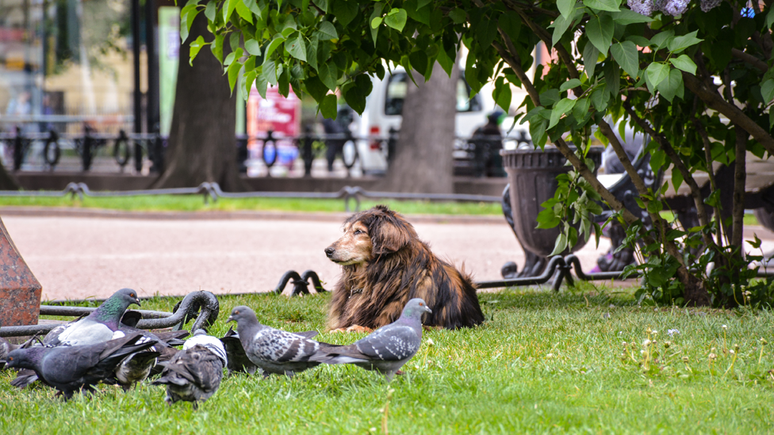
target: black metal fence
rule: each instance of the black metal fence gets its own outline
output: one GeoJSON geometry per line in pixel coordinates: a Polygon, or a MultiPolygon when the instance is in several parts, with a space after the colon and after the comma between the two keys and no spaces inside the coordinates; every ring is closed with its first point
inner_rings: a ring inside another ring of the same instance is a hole
{"type": "MultiPolygon", "coordinates": [[[[139,174],[146,165],[152,173],[163,171],[167,137],[157,134],[131,133],[121,130],[116,134],[100,133],[86,124],[81,134],[59,133],[54,128],[46,132],[28,132],[19,126],[8,132],[0,132],[0,144],[4,145],[12,171],[20,171],[32,157],[39,158],[42,163],[39,168],[53,172],[61,162],[63,151],[70,150],[79,158],[81,171],[91,171],[96,155],[111,155],[121,172],[125,172],[128,164],[139,174]]],[[[382,154],[388,166],[393,156],[399,133],[392,131],[386,136],[356,136],[351,133],[335,134],[319,134],[307,128],[302,135],[290,137],[280,136],[271,131],[262,136],[236,135],[237,160],[242,172],[246,171],[251,149],[257,149],[257,159],[266,169],[265,175],[271,176],[271,168],[279,162],[279,143],[291,143],[298,151],[298,157],[303,163],[303,176],[312,176],[313,160],[320,158],[340,158],[349,177],[353,175],[352,169],[361,158],[361,152],[377,152],[382,154]]],[[[518,147],[531,146],[531,140],[524,131],[518,131],[503,138],[497,136],[457,137],[454,144],[455,175],[486,177],[488,161],[497,157],[497,149],[504,147],[518,147]]],[[[386,170],[386,166],[377,168],[377,172],[386,170]]]]}

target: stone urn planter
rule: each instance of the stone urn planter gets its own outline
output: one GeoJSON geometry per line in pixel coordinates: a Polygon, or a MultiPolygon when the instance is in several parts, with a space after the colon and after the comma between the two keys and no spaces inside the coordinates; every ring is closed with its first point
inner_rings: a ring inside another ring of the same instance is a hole
{"type": "MultiPolygon", "coordinates": [[[[501,150],[503,165],[507,173],[510,186],[510,203],[512,211],[513,227],[516,236],[524,249],[540,257],[546,257],[552,252],[560,230],[559,226],[548,229],[537,229],[537,216],[542,209],[541,204],[554,196],[558,184],[556,178],[559,174],[569,172],[572,166],[565,166],[566,160],[559,150],[547,145],[544,150],[532,149],[501,150]]],[[[596,169],[600,166],[603,149],[593,146],[588,155],[594,162],[596,169]]],[[[578,237],[578,243],[570,250],[574,252],[585,245],[585,237],[578,237]]]]}

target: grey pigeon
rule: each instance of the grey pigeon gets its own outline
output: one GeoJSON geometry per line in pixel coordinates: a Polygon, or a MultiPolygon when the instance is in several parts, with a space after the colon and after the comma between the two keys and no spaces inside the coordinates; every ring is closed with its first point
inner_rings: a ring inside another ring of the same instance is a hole
{"type": "Polygon", "coordinates": [[[94,311],[82,319],[56,327],[44,337],[43,344],[49,346],[65,346],[86,345],[104,342],[113,339],[113,333],[120,328],[120,321],[128,306],[132,304],[141,305],[136,292],[131,289],[125,288],[118,291],[105,301],[94,311]]]}
{"type": "MultiPolygon", "coordinates": [[[[239,334],[230,327],[226,334],[220,339],[223,344],[228,356],[228,365],[229,375],[233,372],[244,372],[252,375],[258,367],[248,358],[246,353],[240,340],[239,334]]],[[[319,334],[318,331],[306,331],[302,332],[293,332],[293,334],[310,339],[319,334]]]]}
{"type": "Polygon", "coordinates": [[[233,309],[227,321],[237,321],[237,331],[244,350],[250,361],[261,369],[265,378],[270,374],[284,374],[291,377],[294,373],[314,367],[321,363],[309,360],[321,347],[321,343],[296,334],[269,327],[259,323],[253,310],[245,306],[238,306],[233,309]]]}
{"type": "Polygon", "coordinates": [[[206,334],[204,330],[198,329],[192,338],[185,342],[183,350],[179,351],[167,364],[160,378],[152,382],[156,385],[166,385],[166,400],[170,405],[180,400],[192,402],[194,409],[196,409],[199,401],[206,401],[218,390],[223,374],[223,369],[228,363],[226,351],[222,342],[216,338],[206,334]]]}
{"type": "Polygon", "coordinates": [[[0,370],[5,366],[5,360],[7,356],[11,351],[15,350],[18,346],[13,344],[9,342],[3,338],[0,338],[0,370]]]}
{"type": "Polygon", "coordinates": [[[21,368],[34,370],[39,379],[44,383],[56,389],[67,399],[71,398],[75,391],[82,390],[90,392],[94,391],[92,387],[102,381],[114,384],[116,366],[126,357],[131,354],[146,349],[154,344],[153,340],[138,344],[138,340],[144,337],[138,333],[133,335],[91,345],[66,346],[50,347],[36,346],[25,349],[18,349],[11,352],[7,358],[7,365],[11,368],[21,368]]]}
{"type": "MultiPolygon", "coordinates": [[[[151,338],[151,334],[142,332],[137,332],[141,337],[137,340],[137,344],[152,342],[154,345],[143,351],[133,353],[125,357],[117,366],[115,370],[115,377],[118,384],[122,387],[124,391],[128,391],[133,385],[144,380],[151,374],[151,370],[155,367],[158,357],[162,354],[155,349],[160,346],[161,342],[155,338],[151,338]]],[[[120,330],[114,333],[113,339],[125,337],[127,334],[120,330]]]]}
{"type": "Polygon", "coordinates": [[[375,370],[386,375],[387,382],[391,381],[395,373],[410,359],[416,354],[421,345],[422,331],[421,317],[425,313],[432,313],[422,298],[416,298],[408,301],[400,317],[394,322],[377,329],[362,339],[350,345],[342,346],[325,346],[312,360],[332,364],[339,364],[346,363],[353,364],[368,370],[375,370]]]}

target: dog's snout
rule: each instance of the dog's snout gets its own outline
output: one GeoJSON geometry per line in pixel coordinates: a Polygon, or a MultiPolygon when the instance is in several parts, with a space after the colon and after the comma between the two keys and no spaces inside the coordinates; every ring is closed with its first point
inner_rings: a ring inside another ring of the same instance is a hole
{"type": "Polygon", "coordinates": [[[335,248],[331,246],[330,246],[326,248],[325,249],[326,256],[330,258],[334,254],[335,250],[335,248]]]}

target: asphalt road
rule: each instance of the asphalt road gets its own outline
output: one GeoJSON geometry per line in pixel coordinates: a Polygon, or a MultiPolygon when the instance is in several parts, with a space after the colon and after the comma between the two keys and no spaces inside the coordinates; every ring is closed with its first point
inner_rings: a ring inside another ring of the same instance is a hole
{"type": "MultiPolygon", "coordinates": [[[[123,287],[135,288],[141,296],[164,295],[182,295],[201,289],[220,294],[269,291],[276,287],[281,276],[288,270],[304,271],[310,269],[316,271],[329,289],[339,277],[340,268],[326,258],[323,250],[341,234],[341,224],[347,214],[319,215],[264,213],[240,213],[215,215],[165,214],[143,214],[112,212],[61,212],[42,209],[37,211],[0,210],[3,222],[21,254],[43,287],[43,300],[104,298],[123,287]]],[[[504,219],[493,217],[470,218],[409,216],[421,239],[429,243],[435,253],[470,272],[477,281],[500,279],[500,268],[507,260],[523,264],[524,254],[504,219]]],[[[590,271],[599,255],[608,249],[609,243],[604,237],[598,250],[591,243],[578,252],[585,271],[590,271]]],[[[755,228],[767,251],[774,249],[774,234],[762,228],[755,228]]]]}

